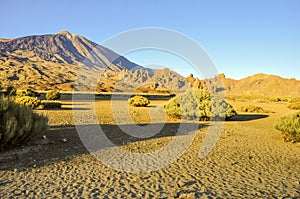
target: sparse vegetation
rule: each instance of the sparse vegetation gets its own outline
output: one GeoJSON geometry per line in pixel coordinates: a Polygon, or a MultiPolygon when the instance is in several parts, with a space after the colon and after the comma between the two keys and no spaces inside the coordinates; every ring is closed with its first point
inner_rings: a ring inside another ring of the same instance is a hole
{"type": "Polygon", "coordinates": [[[129,99],[128,102],[131,106],[140,107],[144,107],[150,104],[150,101],[145,97],[137,95],[138,96],[135,96],[129,99]]]}
{"type": "Polygon", "coordinates": [[[60,101],[53,101],[47,100],[43,100],[42,99],[41,104],[44,109],[57,109],[61,108],[62,104],[60,101]]]}
{"type": "Polygon", "coordinates": [[[300,102],[294,102],[296,103],[292,103],[288,105],[288,108],[296,110],[300,110],[300,102]]]}
{"type": "Polygon", "coordinates": [[[166,113],[170,116],[179,118],[194,119],[207,120],[213,117],[222,117],[229,118],[237,114],[231,105],[224,100],[215,98],[213,101],[210,93],[206,90],[190,90],[186,92],[171,99],[164,105],[164,109],[166,113]]]}
{"type": "Polygon", "coordinates": [[[241,107],[241,111],[245,112],[254,113],[268,113],[269,111],[263,109],[262,107],[250,105],[246,105],[241,107]]]}
{"type": "Polygon", "coordinates": [[[16,96],[19,97],[27,96],[32,97],[37,97],[35,92],[31,90],[27,89],[28,90],[17,90],[16,92],[16,96]]]}
{"type": "Polygon", "coordinates": [[[269,99],[268,97],[268,101],[274,102],[278,102],[282,101],[281,98],[274,97],[270,97],[269,99]]]}
{"type": "Polygon", "coordinates": [[[43,116],[37,114],[33,112],[30,108],[17,104],[13,101],[8,98],[4,97],[0,97],[0,130],[1,128],[0,135],[0,150],[3,150],[5,148],[11,148],[39,135],[48,128],[47,122],[48,122],[47,118],[43,116]]]}
{"type": "Polygon", "coordinates": [[[24,96],[22,97],[17,97],[15,100],[16,103],[24,106],[34,108],[38,107],[41,103],[41,102],[38,98],[34,97],[24,96]]]}
{"type": "Polygon", "coordinates": [[[252,96],[244,95],[242,96],[227,96],[227,99],[235,101],[239,101],[243,102],[248,101],[253,101],[261,103],[276,102],[287,102],[288,100],[288,98],[278,97],[270,97],[256,96],[252,96]]]}
{"type": "Polygon", "coordinates": [[[53,90],[51,90],[47,92],[46,95],[46,99],[49,100],[56,100],[60,99],[61,95],[59,91],[53,90]]]}
{"type": "Polygon", "coordinates": [[[300,97],[295,97],[297,98],[293,98],[289,100],[289,103],[300,103],[300,97]]]}
{"type": "Polygon", "coordinates": [[[280,118],[274,125],[275,128],[283,132],[285,136],[285,141],[300,142],[300,112],[296,112],[298,113],[290,114],[288,115],[280,118]]]}

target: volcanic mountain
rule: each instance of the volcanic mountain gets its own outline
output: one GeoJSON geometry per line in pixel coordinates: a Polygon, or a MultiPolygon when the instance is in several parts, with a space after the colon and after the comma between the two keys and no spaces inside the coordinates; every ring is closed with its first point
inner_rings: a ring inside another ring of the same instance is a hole
{"type": "MultiPolygon", "coordinates": [[[[155,69],[145,68],[128,60],[124,57],[105,47],[95,43],[81,36],[70,33],[66,31],[62,31],[55,34],[37,35],[24,37],[15,39],[0,39],[0,87],[6,87],[12,85],[19,89],[25,89],[30,88],[36,90],[40,90],[57,89],[65,91],[79,90],[84,91],[119,92],[125,92],[166,93],[181,91],[191,87],[196,88],[206,88],[206,82],[190,75],[189,77],[185,78],[175,72],[168,69],[155,69]],[[97,87],[93,87],[96,83],[97,87]]],[[[240,80],[234,80],[221,75],[227,95],[286,96],[300,96],[300,81],[293,79],[285,79],[278,76],[261,74],[257,74],[240,80]]]]}
{"type": "Polygon", "coordinates": [[[130,70],[135,70],[142,67],[130,61],[107,48],[90,41],[83,37],[78,35],[72,34],[66,31],[62,31],[56,34],[54,34],[29,36],[15,39],[0,39],[0,66],[1,82],[4,86],[11,84],[19,88],[28,86],[37,89],[46,89],[52,87],[63,89],[70,90],[72,85],[76,77],[76,73],[80,66],[84,66],[91,71],[104,69],[113,71],[130,70]]]}

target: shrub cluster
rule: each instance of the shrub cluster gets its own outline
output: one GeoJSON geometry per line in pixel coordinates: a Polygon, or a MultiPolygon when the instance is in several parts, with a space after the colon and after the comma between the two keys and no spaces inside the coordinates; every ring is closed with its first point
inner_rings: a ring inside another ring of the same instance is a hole
{"type": "Polygon", "coordinates": [[[48,128],[48,121],[46,117],[37,114],[33,112],[30,108],[16,104],[16,103],[8,98],[0,97],[0,150],[3,150],[5,148],[10,148],[23,143],[26,141],[39,135],[48,128]]]}
{"type": "Polygon", "coordinates": [[[245,112],[254,113],[267,113],[269,112],[265,110],[261,107],[252,105],[246,105],[241,107],[241,111],[245,112]]]}
{"type": "Polygon", "coordinates": [[[279,102],[283,100],[280,98],[275,97],[271,97],[267,99],[272,102],[279,102]]]}
{"type": "Polygon", "coordinates": [[[288,108],[296,110],[300,110],[300,102],[294,102],[296,103],[292,103],[288,105],[288,108]]]}
{"type": "Polygon", "coordinates": [[[245,95],[241,96],[227,96],[228,101],[229,100],[240,101],[252,101],[256,100],[254,101],[264,103],[273,102],[287,102],[288,100],[288,98],[279,97],[281,98],[275,97],[270,97],[256,96],[252,96],[245,95]]]}
{"type": "Polygon", "coordinates": [[[293,98],[289,100],[289,104],[290,103],[287,107],[291,109],[298,110],[300,110],[300,98],[298,97],[294,98],[293,98]]]}
{"type": "Polygon", "coordinates": [[[56,100],[60,99],[61,95],[59,91],[53,90],[51,90],[47,92],[46,95],[46,99],[49,100],[56,100]]]}
{"type": "Polygon", "coordinates": [[[62,104],[60,101],[53,101],[47,100],[43,100],[42,99],[41,104],[44,109],[57,109],[61,108],[62,104]]]}
{"type": "Polygon", "coordinates": [[[300,103],[300,97],[295,97],[297,98],[293,98],[289,100],[289,103],[300,103]]]}
{"type": "Polygon", "coordinates": [[[38,107],[41,103],[41,101],[39,99],[35,97],[23,96],[24,97],[19,97],[15,98],[15,102],[18,104],[28,107],[34,108],[38,107]]]}
{"type": "Polygon", "coordinates": [[[233,107],[229,104],[223,99],[219,99],[216,97],[212,98],[210,94],[207,90],[201,90],[190,90],[169,100],[164,106],[165,112],[170,116],[178,118],[193,119],[207,120],[213,117],[222,117],[229,118],[237,114],[233,107]]]}
{"type": "Polygon", "coordinates": [[[128,102],[131,106],[140,107],[144,107],[148,105],[149,103],[150,105],[150,101],[145,97],[137,95],[138,96],[135,96],[129,99],[128,102]]]}
{"type": "Polygon", "coordinates": [[[37,97],[40,95],[38,93],[29,89],[25,90],[17,90],[16,92],[16,96],[19,97],[27,96],[32,97],[37,97]]]}
{"type": "Polygon", "coordinates": [[[298,113],[290,114],[289,115],[279,118],[278,120],[274,125],[275,128],[283,132],[285,136],[285,141],[291,141],[300,142],[300,112],[296,112],[298,113]]]}

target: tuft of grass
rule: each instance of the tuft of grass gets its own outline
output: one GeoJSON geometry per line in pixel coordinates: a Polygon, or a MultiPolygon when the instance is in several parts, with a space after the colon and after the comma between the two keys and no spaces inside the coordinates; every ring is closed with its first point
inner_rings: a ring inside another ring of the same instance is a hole
{"type": "Polygon", "coordinates": [[[145,97],[137,95],[138,96],[135,96],[129,99],[128,102],[131,106],[140,107],[144,107],[148,105],[149,103],[150,105],[150,101],[145,97]]]}
{"type": "Polygon", "coordinates": [[[261,107],[252,105],[246,105],[241,107],[241,111],[245,112],[254,113],[266,113],[270,112],[265,110],[261,107]]]}
{"type": "Polygon", "coordinates": [[[163,107],[166,113],[170,116],[177,118],[191,119],[208,120],[213,117],[222,117],[229,118],[237,114],[231,105],[227,103],[224,99],[212,98],[210,94],[207,90],[199,89],[201,90],[190,90],[169,100],[163,107]]]}
{"type": "Polygon", "coordinates": [[[12,148],[40,135],[45,130],[48,128],[48,119],[45,117],[37,114],[33,112],[31,108],[17,104],[12,100],[8,98],[4,97],[0,97],[0,151],[6,148],[12,148]]]}
{"type": "Polygon", "coordinates": [[[294,102],[296,103],[292,103],[287,106],[289,109],[298,110],[300,110],[300,102],[294,102]]]}
{"type": "Polygon", "coordinates": [[[25,90],[17,90],[16,92],[16,96],[19,97],[27,96],[32,97],[38,97],[38,93],[35,92],[29,89],[25,90]]]}
{"type": "Polygon", "coordinates": [[[61,95],[59,91],[53,90],[51,90],[47,92],[46,95],[46,99],[49,100],[56,100],[60,99],[61,95]]]}
{"type": "Polygon", "coordinates": [[[41,103],[41,102],[38,98],[34,97],[25,96],[21,97],[16,97],[15,99],[15,103],[25,106],[29,107],[34,108],[38,107],[41,103]]]}
{"type": "Polygon", "coordinates": [[[300,112],[298,112],[296,113],[287,115],[280,118],[278,120],[274,125],[274,127],[278,130],[282,131],[284,133],[285,141],[300,142],[300,112]]]}
{"type": "Polygon", "coordinates": [[[269,101],[274,102],[278,102],[282,101],[281,98],[275,97],[271,97],[267,98],[268,100],[269,101]]]}
{"type": "Polygon", "coordinates": [[[43,100],[42,99],[41,104],[44,109],[57,109],[61,108],[62,104],[62,102],[54,100],[53,101],[47,100],[43,100]]]}
{"type": "Polygon", "coordinates": [[[300,103],[300,97],[295,97],[297,98],[293,98],[289,100],[289,103],[300,103]]]}

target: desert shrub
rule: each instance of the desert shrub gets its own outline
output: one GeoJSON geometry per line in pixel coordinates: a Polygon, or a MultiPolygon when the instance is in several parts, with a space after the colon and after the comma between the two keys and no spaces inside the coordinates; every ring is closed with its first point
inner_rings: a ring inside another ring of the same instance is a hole
{"type": "Polygon", "coordinates": [[[280,102],[282,100],[280,98],[274,97],[269,97],[268,100],[272,102],[280,102]]]}
{"type": "Polygon", "coordinates": [[[47,100],[43,100],[42,99],[41,104],[44,109],[54,109],[61,108],[62,104],[60,101],[53,101],[47,100]]]}
{"type": "Polygon", "coordinates": [[[281,97],[280,100],[283,102],[288,102],[289,100],[289,99],[285,97],[281,97]]]}
{"type": "Polygon", "coordinates": [[[215,97],[213,100],[210,94],[207,90],[190,90],[169,100],[163,107],[166,113],[170,116],[180,118],[193,119],[197,118],[203,120],[207,120],[213,117],[222,117],[229,118],[237,114],[231,105],[227,103],[223,98],[219,99],[215,97]]]}
{"type": "Polygon", "coordinates": [[[32,97],[36,97],[36,93],[34,91],[27,89],[29,90],[17,90],[16,92],[16,96],[19,97],[27,96],[32,97]]]}
{"type": "Polygon", "coordinates": [[[289,100],[289,103],[300,103],[300,97],[295,97],[297,98],[293,98],[289,100]]]}
{"type": "Polygon", "coordinates": [[[8,98],[0,97],[0,150],[3,150],[5,148],[10,148],[23,143],[26,141],[39,135],[48,128],[47,122],[48,122],[47,118],[43,116],[37,114],[33,112],[30,108],[17,104],[13,101],[8,98]]]}
{"type": "Polygon", "coordinates": [[[265,113],[269,112],[265,110],[261,107],[256,106],[252,105],[246,105],[241,107],[241,111],[245,112],[254,113],[265,113]]]}
{"type": "Polygon", "coordinates": [[[288,105],[288,108],[296,110],[300,110],[300,102],[294,102],[296,103],[292,103],[288,105]]]}
{"type": "Polygon", "coordinates": [[[137,95],[138,96],[135,96],[129,99],[128,102],[131,106],[142,107],[144,107],[148,105],[149,103],[150,105],[150,101],[145,97],[137,95]]]}
{"type": "Polygon", "coordinates": [[[11,86],[8,86],[8,87],[5,94],[7,96],[16,96],[16,91],[17,91],[15,87],[11,86]]]}
{"type": "Polygon", "coordinates": [[[25,96],[21,97],[17,97],[15,100],[16,103],[21,105],[29,107],[34,108],[38,107],[41,103],[41,102],[38,98],[34,97],[25,96]]]}
{"type": "Polygon", "coordinates": [[[59,92],[55,90],[51,90],[47,92],[46,95],[46,99],[49,100],[58,100],[61,96],[60,92],[59,92]]]}
{"type": "Polygon", "coordinates": [[[293,141],[300,142],[300,112],[296,112],[298,113],[290,114],[289,115],[279,118],[278,120],[274,125],[275,128],[283,132],[285,136],[285,141],[293,141]]]}

